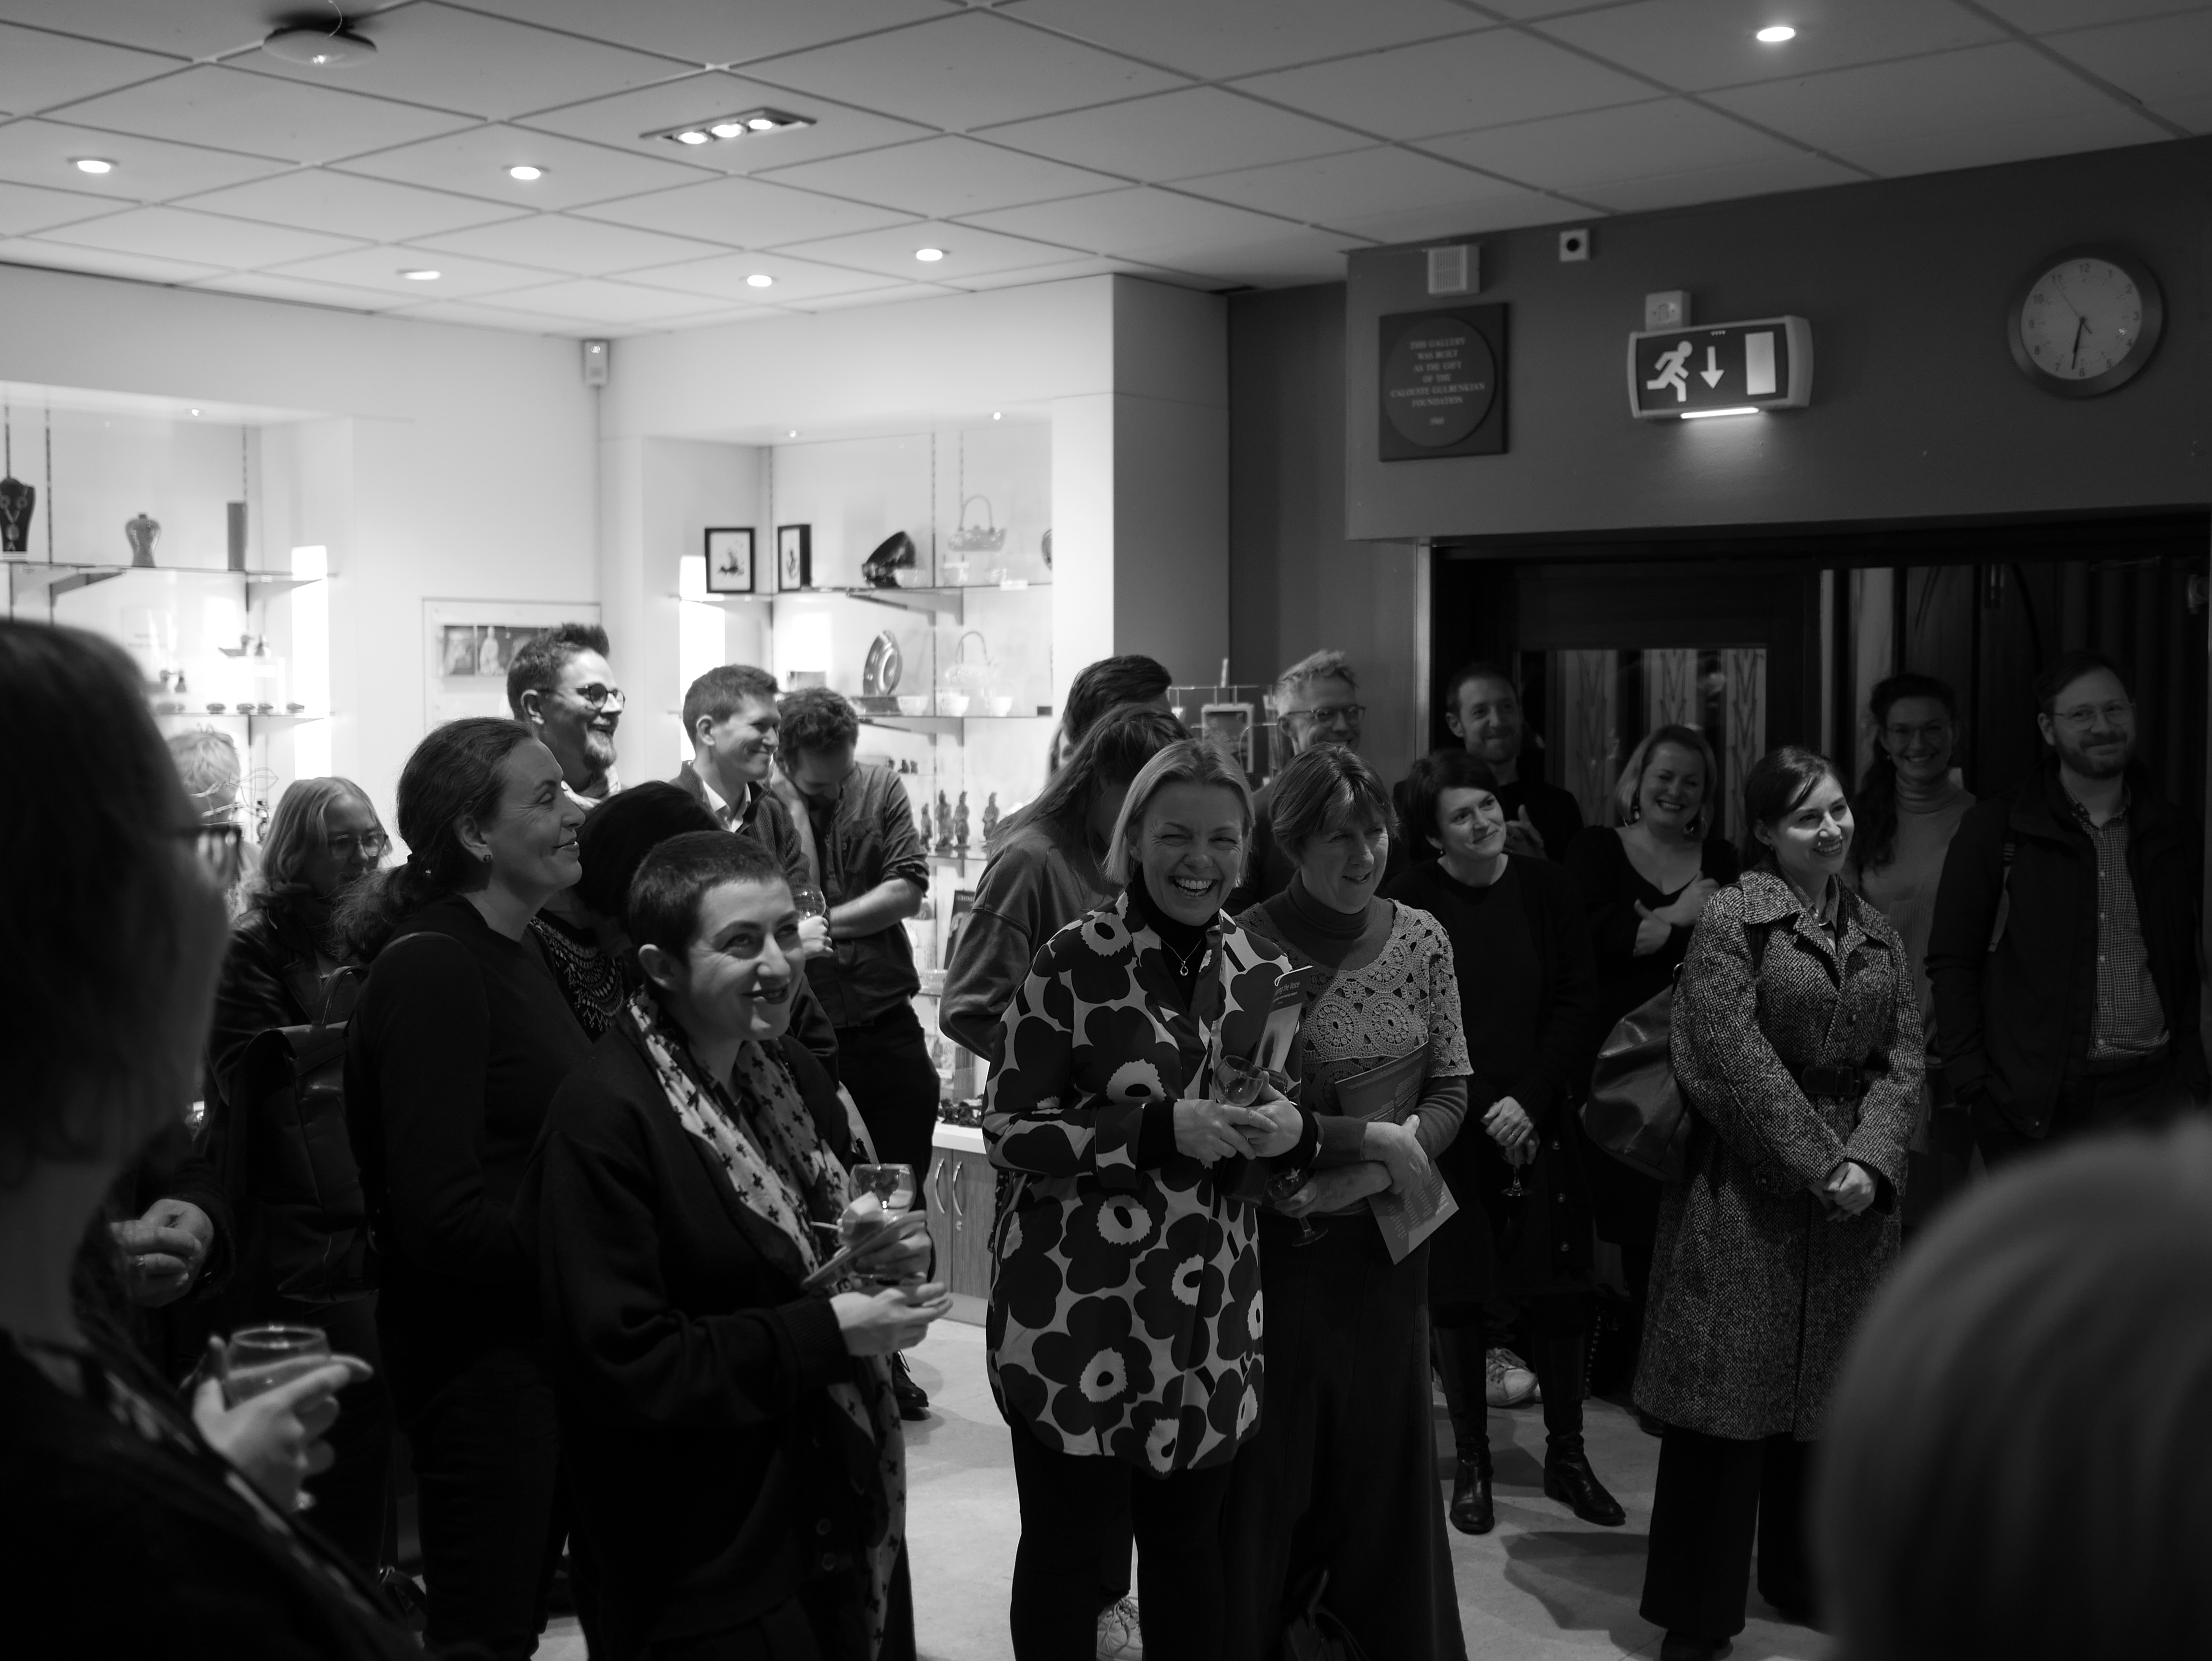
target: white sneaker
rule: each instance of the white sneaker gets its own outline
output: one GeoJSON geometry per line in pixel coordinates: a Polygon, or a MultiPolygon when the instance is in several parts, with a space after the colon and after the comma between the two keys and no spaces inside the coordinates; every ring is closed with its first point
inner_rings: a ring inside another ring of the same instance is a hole
{"type": "Polygon", "coordinates": [[[1538,1384],[1534,1374],[1515,1353],[1501,1348],[1488,1349],[1486,1360],[1486,1398],[1488,1405],[1494,1408],[1514,1407],[1536,1398],[1538,1384]]]}
{"type": "Polygon", "coordinates": [[[1143,1647],[1138,1604],[1134,1596],[1126,1596],[1099,1613],[1097,1628],[1097,1661],[1141,1661],[1143,1647]]]}

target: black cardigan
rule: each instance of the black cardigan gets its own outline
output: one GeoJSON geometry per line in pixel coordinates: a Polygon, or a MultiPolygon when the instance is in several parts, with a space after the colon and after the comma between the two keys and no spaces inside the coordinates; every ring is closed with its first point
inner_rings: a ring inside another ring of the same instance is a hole
{"type": "MultiPolygon", "coordinates": [[[[580,1529],[597,1565],[600,1604],[594,1655],[635,1655],[647,1640],[715,1633],[752,1621],[823,1576],[849,1584],[830,1601],[853,1603],[872,1462],[825,1387],[854,1375],[830,1299],[800,1290],[801,1261],[788,1240],[741,1203],[710,1147],[682,1128],[627,1020],[609,1031],[555,1097],[516,1216],[537,1250],[544,1321],[580,1529]]],[[[781,1045],[824,1141],[842,1159],[851,1153],[844,1111],[826,1074],[803,1043],[786,1037],[781,1045]]],[[[910,1620],[891,1624],[910,1655],[910,1620]]]]}

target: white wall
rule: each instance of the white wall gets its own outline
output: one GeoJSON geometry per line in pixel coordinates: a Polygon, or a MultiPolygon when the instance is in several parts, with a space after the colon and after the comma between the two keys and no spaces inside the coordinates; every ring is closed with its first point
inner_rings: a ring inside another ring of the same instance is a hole
{"type": "Polygon", "coordinates": [[[10,381],[198,400],[331,417],[295,429],[288,440],[264,428],[264,560],[277,564],[294,541],[327,544],[336,573],[331,639],[339,714],[332,732],[332,765],[359,778],[390,819],[398,770],[422,729],[425,676],[422,602],[426,597],[590,601],[598,598],[595,420],[574,341],[364,315],[20,267],[0,266],[0,362],[10,381]],[[289,445],[292,482],[279,488],[275,450],[289,445]]]}

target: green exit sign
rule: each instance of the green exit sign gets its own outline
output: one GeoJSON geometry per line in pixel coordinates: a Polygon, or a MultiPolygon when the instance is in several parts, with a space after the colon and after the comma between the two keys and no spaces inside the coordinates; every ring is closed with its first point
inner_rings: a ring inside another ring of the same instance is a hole
{"type": "Polygon", "coordinates": [[[1803,318],[1787,316],[1753,321],[1640,332],[1630,336],[1627,366],[1631,412],[1638,419],[1693,418],[1808,405],[1814,362],[1810,326],[1803,318]]]}

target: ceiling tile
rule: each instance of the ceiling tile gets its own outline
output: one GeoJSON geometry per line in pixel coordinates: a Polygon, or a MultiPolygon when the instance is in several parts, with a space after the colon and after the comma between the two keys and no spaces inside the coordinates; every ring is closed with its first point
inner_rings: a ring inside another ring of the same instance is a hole
{"type": "Polygon", "coordinates": [[[603,335],[614,332],[603,325],[580,319],[568,319],[510,309],[488,302],[441,301],[407,307],[394,313],[411,320],[424,320],[542,335],[603,335]]]}
{"type": "Polygon", "coordinates": [[[1271,100],[1388,137],[1412,138],[1646,99],[1653,94],[1650,85],[1514,29],[1502,29],[1429,45],[1402,48],[1241,81],[1239,86],[1271,100]]]}
{"type": "MultiPolygon", "coordinates": [[[[2057,35],[2045,42],[2051,48],[2172,119],[2184,119],[2176,111],[2190,106],[2201,112],[2212,93],[2212,9],[2057,35]]],[[[2184,121],[2202,131],[2200,121],[2184,121]]]]}
{"type": "Polygon", "coordinates": [[[477,9],[600,40],[677,57],[696,64],[731,64],[786,52],[943,15],[961,0],[624,0],[617,6],[605,0],[471,0],[477,9]]]}
{"type": "Polygon", "coordinates": [[[1194,275],[1212,277],[1223,285],[1278,286],[1342,280],[1345,275],[1346,238],[1335,233],[1308,229],[1295,229],[1265,240],[1162,251],[1162,259],[1194,275]]]}
{"type": "Polygon", "coordinates": [[[1185,287],[1212,288],[1219,286],[1217,279],[1180,271],[1155,263],[1094,255],[1051,265],[1000,272],[977,274],[963,281],[961,289],[971,291],[985,291],[1115,274],[1131,275],[1185,287]]]}
{"type": "Polygon", "coordinates": [[[721,303],[707,297],[598,279],[580,279],[552,284],[503,296],[501,307],[591,322],[642,324],[723,310],[721,303]]]}
{"type": "Polygon", "coordinates": [[[1573,193],[1614,212],[1635,212],[1822,187],[1859,181],[1864,175],[1851,168],[1819,156],[1801,153],[1783,155],[1769,160],[1675,172],[1579,186],[1573,193]]]}
{"type": "Polygon", "coordinates": [[[1381,146],[1343,154],[1188,179],[1179,187],[1184,192],[1312,223],[1334,224],[1350,217],[1469,201],[1505,187],[1466,168],[1394,146],[1381,146]]]}
{"type": "Polygon", "coordinates": [[[795,244],[784,252],[906,280],[957,283],[964,273],[1012,270],[1064,261],[1080,251],[969,225],[921,222],[896,228],[795,244]],[[915,258],[916,249],[925,246],[939,246],[947,256],[941,261],[926,265],[915,258]]]}
{"type": "Polygon", "coordinates": [[[2206,0],[1981,0],[1986,9],[2016,27],[2034,33],[2121,21],[2134,18],[2203,10],[2206,0]]]}
{"type": "Polygon", "coordinates": [[[635,155],[514,126],[493,124],[347,161],[343,170],[437,189],[456,190],[529,210],[558,210],[681,185],[710,176],[673,159],[635,155]],[[506,169],[521,162],[544,167],[545,175],[532,182],[515,181],[506,169]]]}
{"type": "Polygon", "coordinates": [[[219,268],[187,261],[59,244],[33,238],[0,238],[0,263],[23,264],[161,283],[177,283],[219,274],[219,268]]]}
{"type": "Polygon", "coordinates": [[[1920,0],[1789,0],[1786,21],[1800,31],[1795,40],[1776,46],[1758,42],[1754,32],[1778,18],[1773,0],[1644,0],[1640,3],[1553,19],[1540,25],[1541,32],[1672,86],[1689,91],[1778,79],[2000,40],[2004,33],[1962,7],[1920,0]]]}
{"type": "Polygon", "coordinates": [[[0,182],[0,234],[22,234],[116,212],[120,204],[113,201],[78,192],[0,182]]]}
{"type": "Polygon", "coordinates": [[[2151,140],[2161,136],[2158,129],[2021,43],[2004,44],[1711,94],[1710,100],[1880,174],[1912,173],[2151,140]]]}
{"type": "MultiPolygon", "coordinates": [[[[283,8],[232,0],[0,0],[0,19],[46,27],[82,37],[201,60],[257,46],[271,29],[270,14],[283,8]]],[[[366,18],[401,0],[354,0],[344,8],[348,18],[366,18]]]]}
{"type": "Polygon", "coordinates": [[[1540,188],[1578,192],[1583,186],[1659,174],[1778,160],[1802,154],[1797,148],[1722,113],[1682,100],[1660,100],[1424,140],[1423,148],[1540,188]]]}
{"type": "Polygon", "coordinates": [[[1415,209],[1347,218],[1329,228],[1386,243],[1418,241],[1571,220],[1579,211],[1553,196],[1517,186],[1499,186],[1493,192],[1461,205],[1415,209]]]}
{"type": "Polygon", "coordinates": [[[760,179],[726,178],[592,208],[583,216],[736,246],[757,248],[896,224],[908,217],[895,210],[854,204],[760,179]]]}
{"type": "Polygon", "coordinates": [[[928,283],[899,284],[894,289],[825,296],[819,300],[808,301],[796,310],[809,313],[852,309],[862,307],[951,296],[963,292],[960,289],[928,283]]]}
{"type": "Polygon", "coordinates": [[[1085,252],[1145,258],[1163,249],[1257,242],[1286,236],[1293,228],[1279,219],[1164,190],[1138,188],[977,216],[977,222],[1014,234],[1036,237],[1085,252]]]}
{"type": "Polygon", "coordinates": [[[191,286],[252,296],[358,312],[389,312],[398,303],[398,297],[368,289],[281,276],[262,271],[242,271],[220,274],[196,283],[191,286]]]}
{"type": "Polygon", "coordinates": [[[970,9],[923,24],[753,64],[750,71],[759,79],[958,131],[1158,90],[1180,84],[1182,78],[1011,21],[988,11],[970,9]]]}
{"type": "Polygon", "coordinates": [[[426,303],[434,300],[475,298],[544,284],[554,279],[548,272],[403,245],[382,245],[293,262],[278,268],[279,274],[371,289],[414,302],[426,303]],[[407,269],[435,269],[442,274],[434,283],[416,283],[398,274],[407,269]]]}
{"type": "Polygon", "coordinates": [[[55,114],[73,123],[303,162],[316,162],[422,138],[465,125],[464,117],[364,96],[323,85],[307,86],[216,64],[202,64],[161,80],[71,104],[55,114]]]}
{"type": "Polygon", "coordinates": [[[0,24],[0,110],[20,116],[182,69],[180,60],[10,25],[0,24]]]}
{"type": "Polygon", "coordinates": [[[1221,89],[1203,87],[994,128],[985,135],[992,142],[1150,182],[1159,182],[1362,148],[1370,141],[1336,126],[1221,89]]]}
{"type": "Polygon", "coordinates": [[[807,301],[836,294],[880,291],[895,285],[895,280],[875,271],[865,271],[793,258],[787,254],[748,252],[720,255],[638,273],[632,280],[652,286],[748,304],[788,304],[807,301]],[[763,289],[751,287],[745,279],[757,273],[774,278],[772,286],[763,289]]]}
{"type": "Polygon", "coordinates": [[[300,169],[188,198],[190,207],[233,216],[300,227],[381,241],[400,241],[515,216],[520,210],[487,202],[325,169],[300,169]]]}
{"type": "Polygon", "coordinates": [[[621,226],[549,213],[424,239],[423,246],[592,277],[696,259],[720,252],[712,244],[621,226]]]}
{"type": "Polygon", "coordinates": [[[692,166],[726,173],[747,173],[929,136],[930,129],[742,77],[719,74],[695,76],[534,115],[529,126],[661,157],[677,156],[692,166]],[[766,106],[812,119],[812,126],[686,148],[646,134],[766,106]]]}
{"type": "Polygon", "coordinates": [[[258,71],[317,86],[341,85],[349,91],[498,119],[668,78],[686,72],[683,64],[443,4],[410,5],[367,21],[359,30],[379,47],[374,58],[337,72],[295,64],[261,52],[243,62],[258,71]]]}
{"type": "Polygon", "coordinates": [[[1070,34],[1141,59],[1211,80],[1463,32],[1483,26],[1485,21],[1448,0],[1363,0],[1356,6],[1335,0],[1016,0],[1000,8],[1006,15],[1070,34]]]}
{"type": "Polygon", "coordinates": [[[0,125],[0,177],[48,186],[64,185],[83,193],[125,203],[161,201],[283,172],[284,163],[210,149],[94,131],[57,122],[33,119],[0,125]],[[73,157],[102,157],[116,163],[115,172],[99,177],[80,173],[70,164],[73,157]]]}
{"type": "Polygon", "coordinates": [[[137,209],[48,233],[53,240],[155,257],[179,258],[205,265],[235,269],[270,265],[358,246],[360,241],[307,230],[223,217],[174,207],[159,206],[137,209]]]}
{"type": "Polygon", "coordinates": [[[943,137],[776,170],[764,176],[778,183],[878,204],[927,216],[948,216],[1121,187],[1123,179],[959,136],[943,137]]]}

